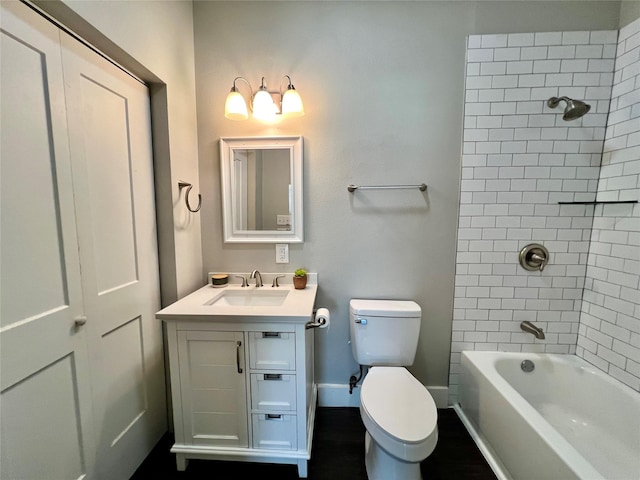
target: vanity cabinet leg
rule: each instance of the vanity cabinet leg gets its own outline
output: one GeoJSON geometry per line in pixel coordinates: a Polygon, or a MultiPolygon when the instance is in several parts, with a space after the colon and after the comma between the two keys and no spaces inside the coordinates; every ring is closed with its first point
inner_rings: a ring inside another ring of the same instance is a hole
{"type": "Polygon", "coordinates": [[[188,458],[186,458],[184,454],[176,454],[176,458],[177,470],[180,471],[185,471],[187,467],[189,461],[188,458]]]}
{"type": "Polygon", "coordinates": [[[306,460],[298,460],[297,464],[298,470],[298,474],[299,478],[307,478],[308,474],[308,461],[306,460]]]}

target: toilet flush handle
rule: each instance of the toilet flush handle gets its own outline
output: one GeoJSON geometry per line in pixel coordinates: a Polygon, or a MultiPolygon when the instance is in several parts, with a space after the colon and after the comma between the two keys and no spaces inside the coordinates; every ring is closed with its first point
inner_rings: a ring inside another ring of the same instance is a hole
{"type": "Polygon", "coordinates": [[[357,318],[353,321],[358,324],[365,325],[367,324],[367,319],[357,318]]]}

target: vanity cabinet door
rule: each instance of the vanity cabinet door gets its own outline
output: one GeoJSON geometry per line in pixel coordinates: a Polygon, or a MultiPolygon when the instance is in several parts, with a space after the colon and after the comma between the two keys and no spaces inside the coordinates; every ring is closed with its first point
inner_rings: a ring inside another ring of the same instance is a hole
{"type": "Polygon", "coordinates": [[[182,409],[185,443],[208,446],[248,447],[248,429],[244,351],[245,345],[243,332],[205,331],[178,331],[178,349],[181,389],[182,409]]]}

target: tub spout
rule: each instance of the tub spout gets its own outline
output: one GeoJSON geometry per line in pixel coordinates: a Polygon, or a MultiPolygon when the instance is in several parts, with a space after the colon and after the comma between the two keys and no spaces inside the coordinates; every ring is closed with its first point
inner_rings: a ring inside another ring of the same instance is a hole
{"type": "Polygon", "coordinates": [[[533,334],[537,339],[545,339],[545,335],[542,329],[542,328],[537,327],[532,323],[529,321],[523,321],[520,325],[521,330],[525,331],[525,332],[533,334]]]}

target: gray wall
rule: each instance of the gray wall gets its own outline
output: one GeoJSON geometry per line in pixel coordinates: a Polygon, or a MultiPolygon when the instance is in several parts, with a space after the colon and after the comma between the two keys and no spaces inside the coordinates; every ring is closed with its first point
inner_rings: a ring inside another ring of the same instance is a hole
{"type": "Polygon", "coordinates": [[[640,2],[636,0],[625,0],[621,2],[620,11],[620,15],[619,26],[623,27],[627,25],[636,19],[640,18],[640,2]]]}
{"type": "Polygon", "coordinates": [[[465,36],[476,33],[613,29],[618,27],[620,2],[194,2],[200,180],[204,199],[201,213],[204,270],[259,270],[291,272],[301,266],[319,273],[318,305],[332,309],[332,328],[317,335],[316,373],[319,383],[345,383],[356,368],[348,343],[348,300],[354,297],[381,297],[417,300],[424,312],[417,358],[412,371],[428,386],[447,386],[451,331],[464,92],[465,36]],[[227,136],[298,135],[305,137],[305,243],[290,246],[291,265],[276,265],[273,245],[225,245],[222,240],[218,138],[227,136]],[[246,76],[255,87],[263,74],[271,87],[276,87],[283,74],[290,74],[305,103],[306,116],[266,125],[253,120],[234,122],[223,118],[224,101],[235,75],[246,76]],[[346,184],[424,183],[430,184],[425,195],[417,190],[347,193],[346,184]]]}
{"type": "Polygon", "coordinates": [[[291,173],[289,152],[285,150],[264,150],[262,153],[262,196],[261,200],[262,208],[263,229],[268,230],[278,230],[277,215],[289,215],[289,189],[291,173]]]}

